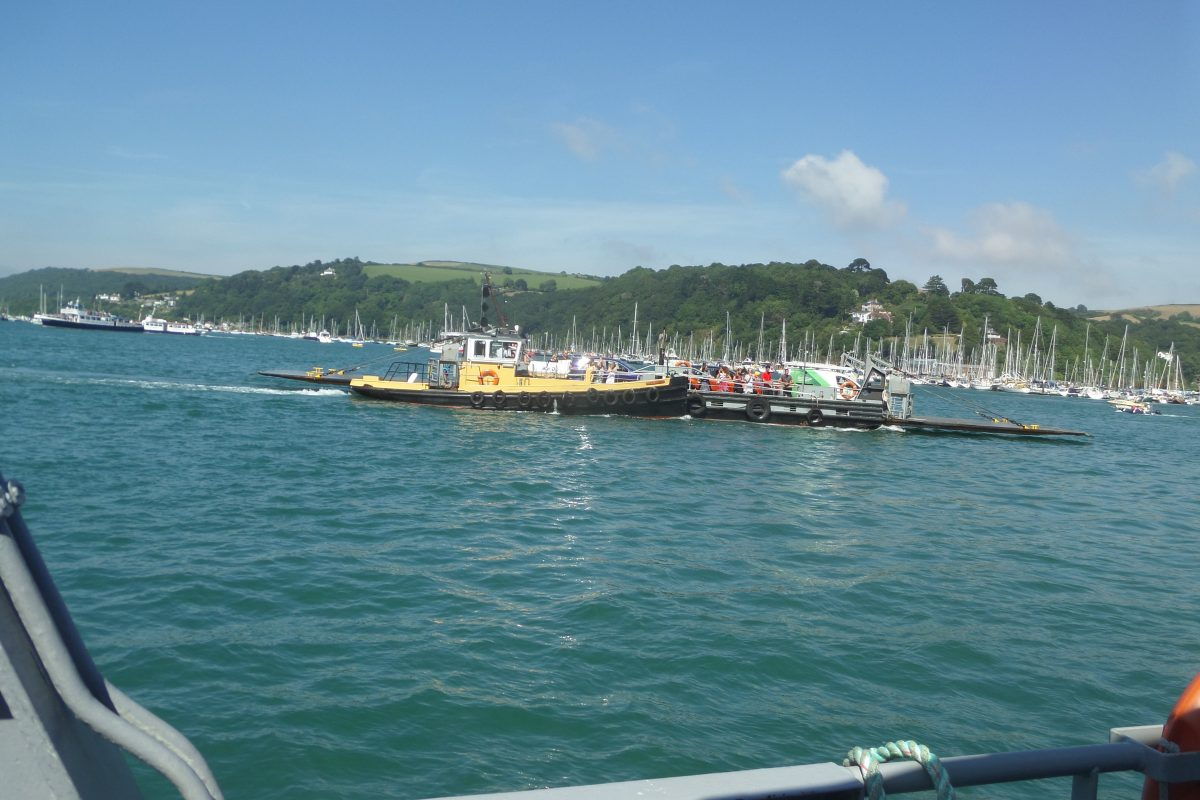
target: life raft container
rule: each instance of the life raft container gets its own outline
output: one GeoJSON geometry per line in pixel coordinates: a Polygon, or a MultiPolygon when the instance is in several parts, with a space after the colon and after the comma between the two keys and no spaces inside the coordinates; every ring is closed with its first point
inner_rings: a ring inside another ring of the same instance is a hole
{"type": "MultiPolygon", "coordinates": [[[[1163,729],[1162,738],[1176,746],[1180,752],[1193,752],[1200,751],[1200,673],[1198,673],[1181,695],[1171,712],[1163,729]]],[[[1200,780],[1167,785],[1165,796],[1168,800],[1200,800],[1200,780]]],[[[1142,800],[1158,800],[1161,796],[1159,783],[1151,778],[1147,778],[1144,784],[1142,800]]]]}

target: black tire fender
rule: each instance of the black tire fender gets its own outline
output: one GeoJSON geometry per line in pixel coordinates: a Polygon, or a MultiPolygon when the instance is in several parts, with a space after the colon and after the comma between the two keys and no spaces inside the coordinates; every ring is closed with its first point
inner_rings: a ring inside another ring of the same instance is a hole
{"type": "Polygon", "coordinates": [[[507,394],[502,390],[496,390],[492,395],[492,399],[493,403],[496,408],[504,408],[507,401],[507,394]]]}
{"type": "Polygon", "coordinates": [[[748,401],[745,409],[745,413],[748,419],[755,422],[765,422],[769,420],[771,416],[771,412],[769,404],[765,398],[759,397],[755,397],[748,401]]]}
{"type": "Polygon", "coordinates": [[[809,426],[814,427],[820,427],[825,425],[825,418],[823,412],[818,408],[812,408],[805,417],[809,426]]]}

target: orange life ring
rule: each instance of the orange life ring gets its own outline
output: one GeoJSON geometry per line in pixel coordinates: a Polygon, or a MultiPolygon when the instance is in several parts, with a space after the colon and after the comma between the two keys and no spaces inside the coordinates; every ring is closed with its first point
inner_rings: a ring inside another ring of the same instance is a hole
{"type": "Polygon", "coordinates": [[[499,380],[497,372],[493,370],[484,370],[479,373],[479,377],[480,383],[488,385],[495,385],[499,383],[499,380]]]}
{"type": "MultiPolygon", "coordinates": [[[[1180,752],[1193,752],[1200,751],[1200,673],[1198,673],[1181,695],[1171,712],[1163,729],[1162,738],[1177,745],[1180,752]]],[[[1169,800],[1197,800],[1200,796],[1200,780],[1192,782],[1169,784],[1166,796],[1169,800]]],[[[1156,800],[1160,797],[1158,782],[1151,778],[1147,778],[1144,783],[1143,800],[1156,800]]]]}
{"type": "Polygon", "coordinates": [[[844,380],[839,385],[839,396],[845,400],[852,400],[857,396],[859,389],[858,385],[853,380],[844,380]]]}

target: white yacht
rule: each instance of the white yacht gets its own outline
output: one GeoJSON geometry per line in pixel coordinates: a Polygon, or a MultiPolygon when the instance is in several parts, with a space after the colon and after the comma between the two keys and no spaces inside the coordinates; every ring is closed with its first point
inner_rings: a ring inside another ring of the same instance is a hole
{"type": "Polygon", "coordinates": [[[148,315],[141,322],[142,329],[149,333],[163,333],[181,335],[200,335],[205,332],[203,328],[198,327],[188,322],[174,322],[148,315]]]}

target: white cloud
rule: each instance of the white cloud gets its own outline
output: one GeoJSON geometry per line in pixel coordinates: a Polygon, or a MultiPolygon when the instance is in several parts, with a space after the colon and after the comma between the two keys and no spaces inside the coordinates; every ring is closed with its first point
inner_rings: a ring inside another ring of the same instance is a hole
{"type": "Polygon", "coordinates": [[[876,228],[886,227],[902,218],[906,211],[903,204],[887,199],[888,179],[879,169],[865,164],[852,151],[844,150],[833,161],[818,155],[808,154],[791,165],[782,175],[785,182],[797,189],[808,201],[828,214],[837,226],[847,229],[876,228]]]}
{"type": "Polygon", "coordinates": [[[1049,212],[1024,202],[988,204],[976,210],[969,220],[969,233],[961,234],[942,227],[927,229],[934,256],[954,263],[1008,266],[1027,266],[1032,269],[1040,267],[1069,265],[1076,261],[1072,239],[1049,212]]]}
{"type": "MultiPolygon", "coordinates": [[[[1090,306],[1119,304],[1131,297],[1127,278],[1114,270],[1111,258],[1098,258],[1090,252],[1097,249],[1097,243],[1080,240],[1061,225],[1050,212],[1024,202],[986,204],[972,212],[962,230],[934,227],[923,229],[923,251],[914,254],[927,264],[936,263],[958,268],[968,277],[990,276],[998,280],[1002,292],[1017,295],[1032,291],[1059,304],[1073,305],[1082,302],[1090,306]]],[[[1111,257],[1111,249],[1099,248],[1111,257]]]]}
{"type": "Polygon", "coordinates": [[[1158,190],[1166,196],[1172,196],[1182,181],[1196,171],[1196,162],[1184,155],[1174,151],[1167,151],[1160,162],[1152,167],[1136,174],[1140,181],[1158,190]]]}
{"type": "Polygon", "coordinates": [[[612,128],[596,120],[588,118],[580,118],[570,123],[559,122],[552,125],[552,131],[575,156],[586,161],[594,161],[598,159],[602,151],[611,147],[617,137],[612,128]]]}

